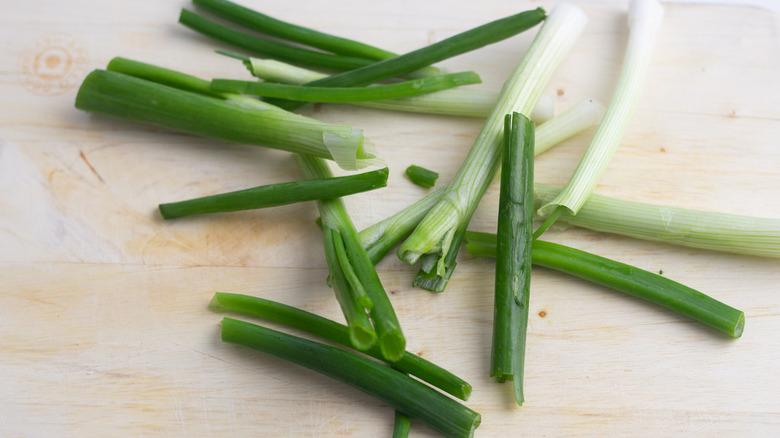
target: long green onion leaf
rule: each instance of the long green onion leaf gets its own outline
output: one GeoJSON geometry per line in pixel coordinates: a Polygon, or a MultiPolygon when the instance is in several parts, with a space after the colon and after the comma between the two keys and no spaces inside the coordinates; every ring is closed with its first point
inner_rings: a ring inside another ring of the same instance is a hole
{"type": "Polygon", "coordinates": [[[493,112],[486,122],[453,181],[448,185],[445,193],[403,244],[398,249],[399,258],[408,263],[415,263],[423,254],[431,253],[440,256],[435,273],[441,277],[448,277],[443,260],[452,245],[456,231],[464,228],[496,172],[501,158],[501,127],[504,115],[514,111],[525,115],[531,111],[553,73],[582,31],[587,20],[580,8],[561,2],[554,7],[524,57],[504,86],[501,97],[493,112]]]}
{"type": "Polygon", "coordinates": [[[379,399],[401,412],[419,420],[446,436],[455,437],[472,437],[474,431],[481,421],[481,416],[467,407],[399,371],[364,357],[343,350],[290,335],[249,323],[229,318],[222,318],[222,337],[223,341],[252,348],[300,365],[350,385],[379,399]]]}
{"type": "Polygon", "coordinates": [[[479,76],[473,72],[462,72],[451,74],[432,76],[396,83],[372,86],[358,87],[321,87],[277,84],[264,82],[223,79],[212,79],[211,87],[216,91],[311,102],[332,102],[339,103],[361,101],[391,99],[426,94],[438,91],[461,86],[481,83],[479,76]]]}
{"type": "MultiPolygon", "coordinates": [[[[212,310],[233,312],[256,317],[289,326],[330,341],[346,346],[352,346],[351,335],[348,327],[331,320],[291,306],[257,297],[239,294],[216,292],[209,306],[212,310]]],[[[416,377],[462,400],[467,400],[471,394],[472,386],[465,381],[437,365],[409,352],[405,351],[401,359],[391,365],[398,370],[416,377]]],[[[364,352],[374,358],[383,360],[382,354],[378,346],[374,346],[364,352]]]]}
{"type": "MultiPolygon", "coordinates": [[[[628,236],[644,240],[657,241],[684,246],[733,253],[765,257],[780,258],[780,218],[762,218],[731,214],[695,210],[670,206],[656,205],[619,199],[593,193],[583,205],[577,215],[563,214],[559,220],[568,224],[597,231],[628,236]]],[[[538,206],[549,202],[557,196],[562,189],[538,183],[535,188],[538,206]]]]}
{"type": "Polygon", "coordinates": [[[270,207],[314,200],[335,198],[372,190],[386,186],[388,174],[388,168],[383,168],[378,170],[340,177],[307,180],[274,184],[171,203],[160,204],[159,209],[164,219],[171,219],[185,216],[212,213],[237,211],[270,207]]]}
{"type": "MultiPolygon", "coordinates": [[[[740,337],[744,328],[744,313],[691,288],[659,275],[625,264],[579,250],[550,242],[535,240],[533,244],[533,264],[569,274],[580,278],[657,304],[712,327],[734,338],[740,337]]],[[[476,256],[496,257],[496,236],[488,233],[467,232],[467,251],[476,256]]]]}
{"type": "Polygon", "coordinates": [[[296,64],[341,71],[355,69],[372,64],[374,61],[368,59],[329,54],[305,49],[275,42],[226,27],[188,10],[182,8],[178,22],[199,33],[248,51],[258,55],[269,57],[296,64]]]}
{"type": "Polygon", "coordinates": [[[541,207],[539,213],[544,216],[549,216],[556,209],[576,214],[593,190],[606,169],[619,144],[635,110],[649,65],[656,34],[663,16],[663,9],[657,0],[632,0],[629,8],[628,19],[629,35],[622,67],[615,91],[602,121],[584,155],[571,178],[557,198],[541,207]]]}
{"type": "Polygon", "coordinates": [[[497,248],[491,371],[490,375],[499,381],[512,380],[516,402],[521,406],[524,400],[523,382],[530,287],[532,250],[534,149],[534,124],[522,114],[515,113],[506,117],[504,148],[502,163],[497,232],[497,248]]]}
{"type": "MultiPolygon", "coordinates": [[[[341,73],[311,82],[306,85],[313,86],[346,87],[368,85],[382,80],[400,76],[449,58],[462,54],[508,38],[535,26],[545,19],[545,13],[543,9],[537,8],[485,24],[422,48],[396,57],[377,62],[368,66],[341,73]]],[[[293,109],[301,107],[302,103],[294,102],[274,101],[286,109],[293,109]]]]}
{"type": "MultiPolygon", "coordinates": [[[[373,306],[370,311],[371,318],[378,337],[378,341],[383,357],[391,362],[397,361],[402,357],[405,346],[405,340],[395,313],[370,258],[361,244],[353,224],[340,198],[317,201],[324,230],[333,229],[337,231],[342,239],[351,268],[355,273],[373,306]]],[[[333,176],[326,162],[319,158],[306,155],[297,155],[296,159],[305,176],[309,178],[328,178],[333,176]]]]}

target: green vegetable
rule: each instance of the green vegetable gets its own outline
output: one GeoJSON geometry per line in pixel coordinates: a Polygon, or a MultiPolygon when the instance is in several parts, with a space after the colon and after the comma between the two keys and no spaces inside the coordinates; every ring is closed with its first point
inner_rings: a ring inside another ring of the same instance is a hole
{"type": "Polygon", "coordinates": [[[180,23],[199,33],[259,55],[297,64],[315,67],[337,70],[351,70],[369,65],[374,62],[368,59],[329,54],[278,43],[226,27],[188,10],[182,8],[179,19],[180,23]]]}
{"type": "Polygon", "coordinates": [[[169,219],[192,215],[263,208],[313,200],[336,198],[387,186],[388,168],[378,170],[340,177],[307,180],[261,186],[253,188],[172,203],[160,204],[159,209],[164,219],[169,219]]]}
{"type": "Polygon", "coordinates": [[[403,413],[399,411],[395,411],[394,421],[394,425],[392,438],[407,438],[409,434],[411,425],[410,421],[410,417],[403,413]]]}
{"type": "Polygon", "coordinates": [[[521,406],[524,400],[523,383],[525,349],[531,274],[533,210],[534,138],[534,124],[522,114],[515,113],[506,117],[497,231],[497,250],[495,288],[491,375],[499,381],[513,380],[515,401],[521,406]]]}
{"type": "MultiPolygon", "coordinates": [[[[212,310],[235,312],[260,318],[270,321],[283,324],[340,344],[346,346],[352,346],[351,334],[348,327],[317,315],[273,301],[245,295],[217,292],[214,296],[209,306],[212,310]]],[[[472,387],[467,382],[435,364],[406,351],[400,359],[391,365],[398,370],[416,377],[462,400],[467,400],[471,393],[472,387]]],[[[378,359],[383,360],[382,354],[378,346],[374,345],[364,353],[378,359]]]]}
{"type": "Polygon", "coordinates": [[[344,351],[337,348],[293,336],[245,322],[225,317],[222,321],[222,337],[223,341],[248,347],[270,354],[308,368],[357,388],[381,400],[401,412],[419,420],[446,436],[453,437],[472,437],[474,431],[481,421],[481,416],[477,413],[445,395],[398,371],[361,356],[344,351]]]}
{"type": "Polygon", "coordinates": [[[425,188],[430,188],[434,186],[438,177],[438,173],[416,165],[411,165],[406,169],[405,173],[412,183],[425,188]]]}
{"type": "MultiPolygon", "coordinates": [[[[566,273],[603,286],[655,303],[714,328],[734,338],[741,337],[744,327],[744,313],[691,288],[651,272],[579,250],[550,242],[535,240],[533,244],[533,264],[566,273]]],[[[495,257],[495,234],[468,232],[466,238],[468,242],[466,248],[473,255],[478,256],[495,257]]]]}
{"type": "Polygon", "coordinates": [[[416,262],[425,254],[433,254],[438,260],[432,273],[444,279],[449,277],[444,261],[451,247],[457,252],[456,233],[464,229],[498,169],[501,153],[502,122],[505,115],[514,111],[525,114],[531,111],[555,69],[581,33],[587,19],[580,9],[566,3],[559,3],[551,12],[522,60],[505,84],[499,102],[486,122],[458,172],[438,202],[428,213],[397,251],[400,259],[411,264],[416,262]]]}
{"type": "MultiPolygon", "coordinates": [[[[451,37],[414,51],[392,58],[377,62],[367,66],[338,74],[314,81],[306,84],[312,86],[343,87],[362,86],[410,73],[448,58],[471,51],[502,40],[535,26],[545,19],[545,13],[543,9],[539,8],[494,21],[451,37]]],[[[286,109],[295,109],[301,107],[302,103],[297,102],[268,100],[286,109]]]]}
{"type": "Polygon", "coordinates": [[[464,85],[477,84],[481,82],[479,76],[473,72],[464,72],[444,75],[433,76],[389,84],[361,87],[321,87],[277,84],[264,82],[223,79],[214,79],[211,84],[211,88],[217,91],[312,102],[348,102],[389,99],[425,94],[437,91],[464,85]]]}
{"type": "MultiPolygon", "coordinates": [[[[404,353],[405,340],[395,313],[373,265],[368,255],[360,242],[353,224],[340,198],[318,200],[318,206],[322,220],[323,230],[329,235],[328,230],[336,231],[342,240],[347,257],[346,260],[339,260],[339,266],[334,266],[332,259],[328,261],[331,270],[337,269],[354,272],[360,286],[372,303],[370,314],[383,357],[392,363],[398,361],[404,353]]],[[[306,178],[326,178],[333,176],[325,160],[305,155],[296,155],[298,163],[306,178]]],[[[337,291],[337,296],[342,297],[350,296],[359,298],[360,292],[347,282],[352,291],[346,293],[337,291]]],[[[357,309],[360,303],[350,303],[349,308],[357,309]]],[[[334,287],[339,287],[339,283],[335,283],[334,287]]],[[[345,275],[351,275],[348,271],[345,275]]]]}

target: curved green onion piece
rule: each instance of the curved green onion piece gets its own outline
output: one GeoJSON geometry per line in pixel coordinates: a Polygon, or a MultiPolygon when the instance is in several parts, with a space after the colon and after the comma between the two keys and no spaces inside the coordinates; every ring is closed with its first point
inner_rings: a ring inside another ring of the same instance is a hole
{"type": "Polygon", "coordinates": [[[300,48],[271,41],[235,30],[221,25],[186,9],[182,9],[179,18],[180,23],[193,30],[207,36],[257,54],[301,65],[337,70],[351,70],[373,64],[373,60],[329,54],[300,48]]]}
{"type": "Polygon", "coordinates": [[[434,171],[415,165],[411,165],[406,169],[405,173],[410,180],[415,184],[424,188],[433,188],[438,177],[438,173],[434,171]]]}
{"type": "Polygon", "coordinates": [[[491,375],[499,381],[512,380],[516,402],[521,406],[524,400],[523,382],[532,257],[534,126],[532,122],[521,114],[514,113],[506,117],[497,231],[497,254],[496,263],[491,375]]]}
{"type": "MultiPolygon", "coordinates": [[[[560,217],[560,221],[576,226],[602,232],[623,235],[640,239],[710,250],[765,257],[780,258],[780,219],[751,217],[739,215],[694,210],[670,206],[656,205],[624,200],[593,193],[583,205],[577,215],[564,214],[560,217]]],[[[541,184],[537,184],[535,188],[538,205],[549,202],[557,196],[561,188],[541,184]]]]}
{"type": "Polygon", "coordinates": [[[211,88],[216,91],[312,102],[328,102],[337,103],[398,98],[425,94],[465,85],[477,84],[481,82],[479,76],[473,72],[462,72],[451,74],[432,76],[397,83],[362,87],[321,87],[277,84],[264,82],[223,79],[214,79],[211,83],[211,88]]]}
{"type": "Polygon", "coordinates": [[[392,438],[408,438],[409,433],[411,425],[410,421],[410,417],[405,414],[401,412],[396,410],[394,417],[394,424],[392,438]]]}
{"type": "MultiPolygon", "coordinates": [[[[734,338],[739,338],[742,334],[745,322],[744,313],[691,288],[659,275],[615,261],[579,250],[550,242],[535,240],[533,244],[533,264],[569,274],[600,285],[655,303],[714,328],[734,338]]],[[[467,232],[467,251],[476,256],[495,257],[495,235],[487,233],[467,232]]]]}
{"type": "MultiPolygon", "coordinates": [[[[350,331],[347,326],[300,309],[280,303],[256,297],[238,294],[216,292],[209,306],[212,310],[233,312],[252,316],[289,326],[330,341],[346,346],[352,346],[350,331]]],[[[406,350],[400,360],[391,364],[398,370],[416,377],[462,400],[467,400],[471,393],[472,387],[467,382],[435,364],[411,353],[406,350]]],[[[364,352],[372,357],[383,360],[379,346],[375,345],[364,352]]]]}
{"type": "Polygon", "coordinates": [[[359,389],[379,399],[405,414],[418,419],[443,435],[451,437],[472,437],[474,431],[481,421],[481,416],[476,412],[428,386],[394,369],[364,357],[333,347],[293,336],[249,323],[225,317],[222,321],[222,341],[244,346],[268,353],[318,372],[359,389]]]}
{"type": "Polygon", "coordinates": [[[556,209],[576,214],[592,192],[611,160],[633,115],[649,65],[656,33],[663,16],[663,9],[657,0],[632,0],[628,16],[629,35],[622,68],[614,94],[602,121],[585,153],[571,178],[557,198],[541,207],[539,214],[547,217],[556,209]]]}
{"type": "MultiPolygon", "coordinates": [[[[448,58],[474,50],[510,37],[535,26],[545,19],[545,13],[543,9],[537,8],[485,24],[422,48],[399,56],[374,63],[365,67],[341,73],[311,82],[306,85],[313,86],[347,87],[368,85],[382,80],[404,75],[448,58]]],[[[301,107],[302,103],[296,102],[272,101],[286,109],[295,109],[301,107]]]]}
{"type": "MultiPolygon", "coordinates": [[[[373,306],[370,313],[378,338],[378,342],[384,358],[391,362],[397,361],[402,357],[405,347],[405,339],[396,315],[372,262],[359,240],[357,233],[344,205],[340,198],[321,200],[317,202],[321,217],[324,230],[331,229],[338,231],[343,241],[350,267],[355,273],[373,306]]],[[[319,158],[306,155],[296,155],[297,163],[307,178],[325,178],[332,177],[332,173],[326,162],[319,158]]]]}
{"type": "Polygon", "coordinates": [[[464,228],[492,180],[499,166],[501,155],[501,142],[503,117],[513,111],[523,114],[529,114],[556,68],[576,41],[588,20],[579,8],[566,3],[558,3],[550,13],[530,47],[504,86],[501,97],[493,112],[486,122],[458,172],[438,202],[398,249],[397,253],[400,259],[411,264],[428,252],[440,258],[435,273],[442,277],[448,276],[443,260],[451,247],[456,248],[453,239],[457,230],[464,228]]]}
{"type": "Polygon", "coordinates": [[[267,185],[243,190],[209,196],[172,203],[160,204],[159,209],[164,219],[170,219],[192,215],[245,210],[263,208],[313,200],[334,198],[376,189],[387,186],[388,168],[345,176],[330,178],[304,180],[300,181],[267,185]]]}

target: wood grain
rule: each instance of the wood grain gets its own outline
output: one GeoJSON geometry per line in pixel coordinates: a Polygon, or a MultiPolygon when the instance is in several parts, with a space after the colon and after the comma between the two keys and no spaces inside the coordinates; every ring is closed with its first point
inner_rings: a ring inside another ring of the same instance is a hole
{"type": "MultiPolygon", "coordinates": [[[[186,2],[59,2],[42,0],[20,4],[0,19],[0,80],[0,272],[0,437],[74,436],[390,436],[392,410],[360,392],[267,356],[220,343],[217,324],[221,316],[206,309],[214,290],[249,293],[291,304],[339,320],[339,308],[325,282],[326,270],[314,204],[162,222],[155,210],[158,203],[301,178],[291,157],[282,152],[203,139],[80,112],[73,108],[76,88],[67,82],[31,90],[29,59],[59,43],[85,51],[71,70],[101,68],[115,55],[177,68],[204,77],[246,77],[242,67],[211,52],[222,47],[177,25],[178,11],[186,2]]],[[[447,292],[436,296],[410,287],[415,270],[390,256],[378,266],[407,336],[409,349],[448,368],[475,385],[469,406],[484,415],[477,436],[771,436],[780,434],[780,271],[777,260],[721,254],[571,229],[550,233],[550,239],[666,275],[746,311],[745,336],[733,342],[661,308],[542,269],[534,271],[526,371],[526,405],[514,407],[509,386],[493,384],[487,376],[491,330],[493,263],[463,254],[447,292]]],[[[780,52],[776,14],[752,7],[668,4],[648,78],[636,115],[597,192],[634,200],[779,218],[780,52]]],[[[317,105],[304,110],[309,116],[363,128],[392,168],[388,188],[346,199],[358,227],[365,227],[425,194],[402,175],[412,162],[438,171],[442,182],[451,179],[481,126],[481,120],[391,113],[336,105],[317,105]]],[[[553,6],[551,1],[310,2],[246,0],[242,3],[295,22],[404,52],[522,9],[553,6]]],[[[586,97],[609,102],[625,44],[624,2],[577,2],[592,20],[547,89],[559,113],[586,97]]],[[[477,70],[486,89],[498,89],[533,37],[533,32],[442,63],[449,71],[477,70]]],[[[539,157],[535,173],[540,182],[564,184],[587,145],[592,130],[539,157]]],[[[494,186],[482,201],[471,228],[494,230],[498,196],[494,186]]],[[[413,422],[413,437],[436,436],[425,426],[413,422]]]]}

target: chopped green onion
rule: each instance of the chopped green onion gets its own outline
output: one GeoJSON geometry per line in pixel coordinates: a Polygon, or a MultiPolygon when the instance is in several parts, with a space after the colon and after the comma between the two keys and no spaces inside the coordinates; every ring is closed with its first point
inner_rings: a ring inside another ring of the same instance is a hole
{"type": "Polygon", "coordinates": [[[439,175],[437,172],[415,165],[411,165],[406,169],[405,173],[410,180],[417,185],[426,188],[430,188],[434,186],[439,175]]]}
{"type": "Polygon", "coordinates": [[[222,212],[228,212],[269,207],[320,199],[326,199],[345,196],[387,186],[388,168],[378,170],[340,177],[307,180],[261,186],[253,188],[172,203],[160,204],[159,209],[164,219],[169,219],[192,215],[222,212]]]}
{"type": "Polygon", "coordinates": [[[455,437],[472,437],[474,431],[481,421],[481,416],[476,412],[428,386],[394,369],[359,355],[350,353],[343,350],[290,335],[249,323],[229,318],[222,318],[222,341],[252,348],[300,365],[350,385],[379,399],[401,412],[419,420],[446,436],[455,437]]]}
{"type": "MultiPolygon", "coordinates": [[[[289,326],[337,343],[346,346],[352,346],[350,331],[348,327],[325,318],[288,305],[260,298],[246,295],[216,292],[209,306],[213,310],[234,312],[253,316],[289,326]]],[[[470,384],[446,370],[418,356],[406,351],[399,361],[392,364],[394,368],[418,378],[462,400],[468,400],[472,389],[470,384]]],[[[378,346],[374,346],[364,352],[377,359],[383,360],[382,354],[378,346]]]]}
{"type": "MultiPolygon", "coordinates": [[[[465,53],[508,38],[533,27],[545,19],[544,9],[538,8],[534,10],[524,12],[488,23],[414,51],[392,58],[377,62],[368,66],[345,72],[314,81],[306,84],[312,86],[345,87],[366,85],[406,74],[436,63],[445,59],[465,53]]],[[[295,109],[301,107],[303,103],[286,101],[276,102],[286,109],[295,109]]]]}
{"type": "Polygon", "coordinates": [[[122,58],[114,58],[107,67],[109,71],[98,70],[88,75],[80,87],[76,100],[76,107],[87,111],[101,113],[134,121],[148,123],[192,134],[242,143],[272,147],[293,152],[301,152],[335,160],[339,166],[347,170],[362,168],[379,162],[371,152],[371,143],[364,139],[362,131],[346,126],[330,124],[282,110],[269,104],[248,97],[210,91],[209,81],[168,69],[122,58]]]}
{"type": "MultiPolygon", "coordinates": [[[[654,273],[576,249],[545,241],[535,240],[533,244],[533,264],[566,273],[603,286],[655,303],[714,328],[734,338],[741,337],[744,327],[744,313],[691,288],[654,273]]],[[[495,235],[487,233],[467,232],[467,250],[473,255],[478,256],[495,257],[496,240],[495,235]]]]}
{"type": "Polygon", "coordinates": [[[576,215],[593,190],[606,169],[620,142],[634,112],[649,65],[656,33],[663,16],[663,9],[657,0],[631,0],[628,18],[629,35],[622,68],[615,91],[603,119],[582,159],[568,183],[556,199],[542,206],[539,213],[544,216],[549,216],[554,209],[563,209],[576,215]]]}
{"type": "Polygon", "coordinates": [[[211,83],[211,88],[216,91],[311,102],[348,102],[389,99],[426,94],[442,90],[466,85],[477,84],[481,82],[479,76],[473,72],[457,73],[427,77],[396,83],[372,86],[358,87],[320,87],[278,84],[263,82],[222,79],[214,79],[211,83]]]}
{"type": "Polygon", "coordinates": [[[495,285],[494,314],[491,371],[490,375],[500,381],[513,380],[515,401],[521,406],[524,400],[523,387],[524,363],[531,273],[533,217],[534,124],[522,114],[506,115],[506,120],[497,231],[497,251],[495,285]]]}
{"type": "MultiPolygon", "coordinates": [[[[670,206],[656,205],[624,200],[593,193],[583,205],[577,215],[564,214],[560,217],[560,221],[576,226],[597,231],[623,235],[640,239],[717,251],[765,257],[780,258],[780,219],[751,217],[738,215],[694,210],[670,206]]],[[[536,188],[537,206],[549,202],[557,196],[562,189],[537,183],[536,188]]]]}
{"type": "Polygon", "coordinates": [[[273,58],[297,64],[342,71],[355,69],[369,65],[374,62],[368,59],[329,54],[278,43],[232,29],[221,25],[186,9],[182,9],[179,18],[180,23],[199,33],[259,55],[273,58]]]}
{"type": "MultiPolygon", "coordinates": [[[[353,224],[340,198],[318,200],[318,205],[324,230],[332,229],[337,231],[342,239],[348,259],[350,269],[354,271],[362,287],[373,304],[370,313],[383,357],[391,362],[397,361],[403,356],[405,345],[405,340],[395,313],[370,258],[361,244],[353,224]]],[[[326,162],[320,158],[304,155],[296,155],[299,166],[307,178],[325,178],[332,177],[332,173],[326,162]]],[[[334,265],[328,264],[333,269],[334,265]]]]}
{"type": "Polygon", "coordinates": [[[399,258],[408,263],[415,263],[423,254],[432,253],[439,257],[435,273],[441,277],[448,277],[444,264],[444,257],[452,246],[456,231],[465,227],[497,170],[501,155],[501,126],[505,114],[515,111],[525,115],[530,112],[556,68],[577,39],[588,20],[580,9],[566,3],[559,3],[553,9],[517,68],[506,82],[499,102],[488,119],[460,169],[441,198],[398,250],[399,258]]]}
{"type": "Polygon", "coordinates": [[[411,425],[410,417],[405,414],[401,412],[396,410],[394,418],[394,424],[392,438],[407,438],[409,434],[411,425]]]}

